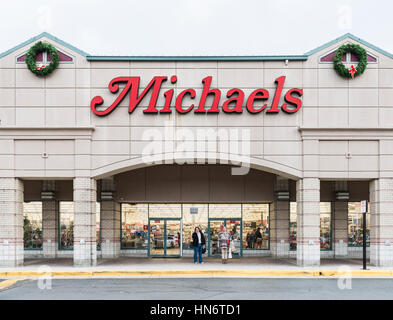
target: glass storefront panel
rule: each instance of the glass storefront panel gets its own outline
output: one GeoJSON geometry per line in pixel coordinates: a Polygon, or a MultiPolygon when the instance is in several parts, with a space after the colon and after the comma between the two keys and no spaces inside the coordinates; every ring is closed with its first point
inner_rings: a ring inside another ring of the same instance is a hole
{"type": "Polygon", "coordinates": [[[164,240],[165,232],[165,220],[163,219],[159,220],[155,220],[151,219],[150,222],[150,255],[164,255],[165,253],[165,247],[164,243],[165,239],[164,240]]]}
{"type": "Polygon", "coordinates": [[[228,231],[233,233],[235,240],[235,249],[240,254],[243,248],[256,249],[269,249],[269,204],[197,204],[193,203],[179,204],[129,204],[123,203],[121,207],[122,222],[121,227],[121,249],[139,248],[148,249],[150,242],[150,255],[178,255],[170,252],[171,248],[178,251],[181,246],[175,242],[182,240],[182,249],[192,249],[192,234],[196,226],[201,228],[207,242],[209,241],[209,221],[220,220],[210,224],[210,236],[211,243],[207,243],[213,255],[217,249],[214,244],[214,236],[219,230],[223,224],[228,226],[228,231]],[[182,229],[178,229],[182,236],[181,238],[174,230],[179,227],[173,228],[169,225],[165,228],[166,220],[169,224],[174,219],[179,219],[182,229]],[[148,236],[148,223],[150,223],[150,240],[148,236]],[[167,232],[167,243],[165,244],[165,232],[167,232]],[[251,234],[255,237],[253,241],[251,234]],[[168,252],[165,251],[165,245],[168,252]],[[260,237],[255,236],[260,234],[260,237]]]}
{"type": "MultiPolygon", "coordinates": [[[[348,205],[348,246],[353,247],[359,247],[363,246],[363,215],[361,212],[361,202],[349,202],[348,205]]],[[[370,246],[370,214],[368,211],[366,214],[366,246],[370,246]]]]}
{"type": "Polygon", "coordinates": [[[181,256],[181,218],[149,218],[150,232],[150,241],[149,256],[181,256]]]}
{"type": "Polygon", "coordinates": [[[43,240],[42,217],[42,201],[34,201],[32,202],[24,202],[23,207],[24,231],[24,249],[42,249],[43,240]]]}
{"type": "MultiPolygon", "coordinates": [[[[332,228],[331,209],[331,202],[320,202],[320,248],[323,250],[332,250],[332,231],[331,226],[332,228]]],[[[297,222],[297,202],[290,202],[290,235],[289,239],[290,243],[290,250],[296,250],[296,244],[297,222]]]]}
{"type": "Polygon", "coordinates": [[[297,203],[295,202],[291,202],[290,205],[290,223],[289,227],[290,229],[289,231],[290,235],[289,240],[290,246],[290,250],[296,250],[297,246],[296,240],[297,224],[297,203]]]}
{"type": "Polygon", "coordinates": [[[210,230],[209,243],[209,249],[210,255],[220,255],[221,253],[218,242],[218,235],[222,230],[222,229],[225,224],[225,220],[210,220],[209,223],[210,230]]]}
{"type": "Polygon", "coordinates": [[[331,216],[331,203],[329,202],[320,202],[320,248],[324,250],[331,250],[332,248],[332,243],[331,216]]]}
{"type": "Polygon", "coordinates": [[[227,230],[231,234],[233,241],[234,246],[234,250],[231,254],[239,255],[241,252],[241,221],[240,219],[238,220],[226,220],[226,224],[227,230]]]}
{"type": "Polygon", "coordinates": [[[166,255],[180,255],[181,245],[180,246],[181,236],[181,223],[180,219],[174,219],[176,220],[168,219],[166,221],[166,240],[166,255]]]}
{"type": "Polygon", "coordinates": [[[195,227],[199,227],[204,234],[206,242],[207,241],[208,235],[208,204],[183,204],[183,249],[192,249],[192,234],[194,231],[195,227]]]}
{"type": "Polygon", "coordinates": [[[74,241],[74,203],[71,201],[60,201],[59,206],[59,239],[60,237],[59,246],[59,250],[66,250],[73,249],[74,241]]]}
{"type": "Polygon", "coordinates": [[[181,204],[149,204],[149,217],[156,218],[181,218],[182,213],[181,204]]]}
{"type": "Polygon", "coordinates": [[[148,204],[133,204],[123,203],[121,206],[121,249],[148,249],[148,204]]]}
{"type": "Polygon", "coordinates": [[[209,239],[209,256],[215,256],[221,254],[221,249],[219,248],[218,237],[220,232],[222,232],[224,225],[228,231],[231,235],[233,240],[234,247],[232,253],[233,256],[241,256],[242,252],[241,234],[242,226],[241,219],[231,219],[209,218],[209,228],[210,232],[209,239]]]}
{"type": "Polygon", "coordinates": [[[241,218],[242,211],[241,204],[209,204],[209,218],[241,218]]]}
{"type": "Polygon", "coordinates": [[[269,235],[270,231],[269,226],[269,204],[242,204],[243,211],[242,215],[243,223],[242,241],[243,249],[269,249],[269,235]]]}
{"type": "Polygon", "coordinates": [[[101,250],[101,209],[100,202],[96,202],[96,234],[97,250],[101,250]]]}

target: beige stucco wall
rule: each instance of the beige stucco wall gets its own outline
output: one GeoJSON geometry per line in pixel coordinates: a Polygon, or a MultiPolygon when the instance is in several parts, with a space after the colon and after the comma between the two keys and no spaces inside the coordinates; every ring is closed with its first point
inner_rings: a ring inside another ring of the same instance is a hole
{"type": "MultiPolygon", "coordinates": [[[[27,51],[31,45],[21,48],[0,59],[0,175],[33,179],[44,178],[57,178],[70,179],[76,176],[102,177],[144,166],[140,153],[147,142],[142,139],[143,132],[148,128],[155,128],[162,131],[166,120],[175,128],[188,128],[194,131],[200,128],[247,128],[251,130],[251,167],[286,176],[294,179],[310,176],[329,180],[340,179],[368,179],[393,176],[393,63],[392,59],[366,46],[367,51],[378,58],[378,64],[369,64],[364,74],[354,80],[346,80],[339,77],[330,64],[319,63],[319,57],[347,42],[356,42],[351,39],[344,40],[311,55],[307,61],[289,61],[287,66],[284,61],[234,62],[217,61],[205,62],[140,62],[134,61],[88,62],[85,57],[47,38],[42,38],[74,58],[74,63],[61,65],[53,74],[45,78],[38,78],[27,69],[24,63],[16,64],[16,57],[27,51]],[[250,114],[244,109],[243,114],[218,114],[196,115],[192,112],[181,116],[175,112],[169,115],[145,115],[141,112],[148,104],[148,98],[129,116],[127,97],[114,112],[105,117],[97,117],[90,110],[90,99],[97,95],[102,95],[105,107],[112,103],[116,96],[110,93],[107,87],[110,80],[118,76],[140,76],[142,87],[157,75],[166,76],[178,75],[176,86],[165,82],[157,105],[163,106],[163,92],[165,88],[175,88],[175,94],[186,88],[196,88],[198,103],[202,88],[202,77],[213,76],[212,86],[222,89],[221,106],[227,90],[235,87],[243,89],[246,96],[256,88],[267,88],[271,95],[267,103],[271,104],[275,89],[274,81],[278,76],[286,75],[285,90],[294,87],[303,89],[303,107],[296,114],[250,114]]],[[[216,154],[212,158],[221,159],[222,155],[216,154]]]]}

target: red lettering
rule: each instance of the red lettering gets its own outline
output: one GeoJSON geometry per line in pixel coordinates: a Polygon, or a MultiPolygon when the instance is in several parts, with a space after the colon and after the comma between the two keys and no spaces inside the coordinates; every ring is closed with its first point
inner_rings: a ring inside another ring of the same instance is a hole
{"type": "Polygon", "coordinates": [[[281,76],[275,80],[275,82],[277,85],[274,98],[272,105],[272,107],[268,110],[265,112],[270,113],[277,113],[279,112],[278,107],[278,105],[282,91],[284,84],[285,80],[285,76],[281,76]]]}
{"type": "MultiPolygon", "coordinates": [[[[151,90],[150,100],[148,107],[142,112],[152,114],[172,112],[171,105],[174,94],[174,89],[170,89],[164,92],[165,101],[164,106],[159,112],[157,109],[157,102],[163,82],[167,81],[167,76],[155,76],[144,89],[140,95],[139,91],[140,77],[117,77],[111,80],[108,86],[110,92],[115,93],[119,92],[119,84],[126,84],[112,104],[105,109],[99,110],[99,106],[104,102],[102,96],[96,96],[91,100],[90,107],[93,113],[99,116],[104,116],[110,114],[123,100],[128,93],[130,93],[129,108],[128,112],[132,113],[151,90]]],[[[198,113],[219,113],[219,104],[221,96],[221,91],[216,88],[211,89],[212,76],[207,76],[202,81],[204,86],[198,108],[193,112],[198,113]],[[205,106],[208,95],[214,95],[214,100],[209,110],[205,110],[205,106]]],[[[226,96],[227,100],[223,102],[222,109],[224,113],[242,113],[245,96],[244,91],[238,88],[234,88],[227,91],[226,96]]],[[[289,114],[297,112],[302,106],[303,89],[293,88],[286,92],[284,99],[285,103],[280,107],[282,111],[289,114]]],[[[252,114],[256,114],[261,112],[269,106],[264,103],[260,108],[253,105],[259,100],[264,101],[269,99],[269,92],[265,89],[260,88],[253,91],[249,96],[246,103],[247,111],[252,114]]],[[[270,113],[279,113],[279,104],[286,77],[282,76],[275,79],[276,88],[271,107],[265,112],[270,113]]],[[[194,89],[186,89],[179,93],[175,100],[175,107],[176,111],[183,114],[189,112],[194,108],[194,104],[183,109],[183,101],[186,95],[190,95],[191,100],[196,98],[196,92],[194,89]]],[[[177,76],[173,75],[170,79],[171,84],[177,83],[177,76]]]]}
{"type": "Polygon", "coordinates": [[[267,106],[267,104],[264,104],[261,108],[257,109],[254,108],[254,101],[257,100],[267,100],[269,97],[269,92],[265,89],[257,89],[252,92],[247,100],[247,111],[253,114],[258,113],[264,110],[267,106]]]}
{"type": "Polygon", "coordinates": [[[176,109],[179,113],[187,113],[193,109],[194,105],[193,103],[188,109],[184,110],[182,108],[182,103],[183,99],[186,94],[190,94],[190,95],[192,99],[195,98],[196,94],[195,90],[193,89],[186,89],[188,90],[184,90],[177,96],[175,105],[176,109]]]}
{"type": "MultiPolygon", "coordinates": [[[[101,96],[97,96],[93,98],[90,105],[92,112],[98,116],[104,116],[110,114],[121,102],[124,98],[127,93],[130,89],[133,83],[133,79],[129,77],[118,77],[111,80],[108,86],[109,90],[113,93],[117,93],[119,89],[119,87],[118,83],[126,82],[126,86],[125,87],[121,92],[120,94],[113,103],[113,104],[104,110],[101,111],[97,110],[97,106],[99,106],[103,104],[103,99],[101,96]]],[[[139,82],[139,77],[138,80],[139,82]]]]}
{"type": "Polygon", "coordinates": [[[160,113],[171,113],[170,104],[173,96],[174,90],[175,89],[170,89],[164,93],[165,99],[164,107],[161,111],[160,109],[160,113]]]}
{"type": "Polygon", "coordinates": [[[147,113],[157,113],[156,105],[158,97],[162,82],[166,81],[167,77],[154,77],[148,85],[144,90],[141,95],[138,96],[140,77],[118,77],[113,79],[112,79],[108,86],[109,90],[113,93],[117,93],[119,89],[118,83],[126,82],[126,86],[119,95],[111,106],[106,109],[102,111],[97,110],[97,106],[101,105],[103,103],[103,99],[101,96],[97,96],[92,99],[90,107],[93,112],[94,113],[99,116],[109,115],[120,103],[124,98],[126,94],[130,91],[129,113],[132,113],[133,111],[139,104],[148,91],[153,87],[153,91],[151,96],[149,105],[147,109],[142,112],[147,113]]]}
{"type": "Polygon", "coordinates": [[[241,89],[237,89],[235,88],[230,90],[227,93],[227,98],[231,97],[232,95],[237,94],[237,97],[232,98],[225,101],[222,108],[225,113],[243,113],[242,106],[244,99],[244,93],[241,89]],[[235,102],[235,107],[233,108],[229,108],[229,104],[235,102]]]}
{"type": "Polygon", "coordinates": [[[211,108],[206,112],[211,113],[218,113],[219,111],[218,106],[221,94],[221,91],[218,89],[210,89],[210,87],[212,80],[212,76],[207,76],[209,77],[205,77],[202,81],[203,84],[204,82],[204,86],[199,106],[194,112],[197,113],[206,113],[205,106],[206,100],[208,95],[214,94],[214,101],[211,108]]]}
{"type": "Polygon", "coordinates": [[[162,77],[155,76],[151,81],[138,98],[138,87],[136,88],[132,87],[130,95],[130,102],[129,113],[131,113],[137,105],[138,105],[145,95],[150,89],[153,85],[153,91],[151,96],[149,105],[147,109],[142,112],[147,113],[158,113],[156,106],[157,101],[159,92],[160,92],[162,82],[167,80],[167,77],[161,76],[162,77]]]}
{"type": "Polygon", "coordinates": [[[299,98],[293,96],[292,94],[297,94],[300,98],[303,94],[303,89],[300,89],[294,88],[289,90],[288,90],[286,94],[285,95],[284,100],[289,104],[296,107],[293,109],[288,109],[287,105],[285,102],[282,106],[282,110],[287,113],[293,113],[297,111],[301,108],[302,104],[302,100],[299,98]]]}

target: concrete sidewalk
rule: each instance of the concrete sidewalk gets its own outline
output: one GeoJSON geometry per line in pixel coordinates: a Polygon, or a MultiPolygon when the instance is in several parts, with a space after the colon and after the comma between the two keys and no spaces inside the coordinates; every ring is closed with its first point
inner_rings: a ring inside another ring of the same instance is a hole
{"type": "Polygon", "coordinates": [[[194,264],[191,257],[175,258],[132,258],[122,257],[117,259],[107,260],[99,260],[95,267],[74,267],[72,259],[26,259],[23,267],[11,268],[0,268],[0,278],[21,277],[37,277],[50,273],[52,277],[147,277],[166,276],[173,277],[190,276],[213,277],[306,277],[334,277],[344,275],[364,277],[393,277],[393,269],[369,266],[367,270],[362,270],[362,261],[357,259],[327,260],[321,260],[321,266],[304,268],[296,266],[296,259],[274,259],[270,257],[258,257],[235,259],[229,259],[227,264],[222,264],[220,259],[214,258],[206,258],[204,264],[194,264]]]}

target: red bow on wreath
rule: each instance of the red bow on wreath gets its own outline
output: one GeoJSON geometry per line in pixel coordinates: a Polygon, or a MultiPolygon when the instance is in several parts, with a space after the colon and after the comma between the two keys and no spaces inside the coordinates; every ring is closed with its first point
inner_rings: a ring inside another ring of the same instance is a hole
{"type": "Polygon", "coordinates": [[[351,67],[348,69],[350,74],[351,74],[351,77],[354,78],[354,74],[358,72],[357,71],[356,69],[352,64],[351,67]]]}
{"type": "Polygon", "coordinates": [[[36,67],[37,69],[38,70],[46,68],[45,67],[45,65],[41,65],[36,67]]]}

